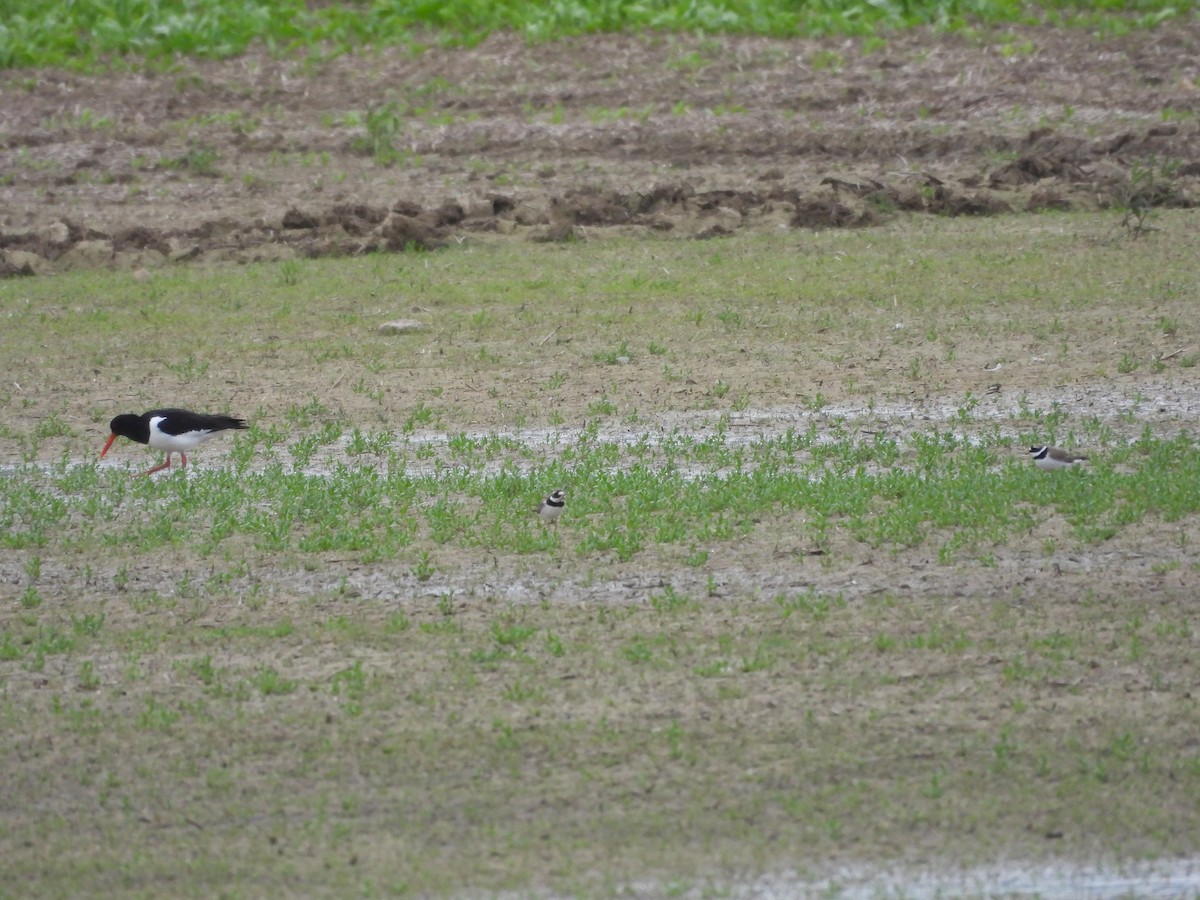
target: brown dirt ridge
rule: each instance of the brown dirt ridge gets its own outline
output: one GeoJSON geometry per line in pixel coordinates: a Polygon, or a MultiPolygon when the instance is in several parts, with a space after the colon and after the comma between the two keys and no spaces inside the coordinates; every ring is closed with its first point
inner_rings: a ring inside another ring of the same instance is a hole
{"type": "Polygon", "coordinates": [[[181,61],[172,70],[82,75],[58,71],[0,73],[0,276],[41,274],[80,266],[152,267],[188,260],[262,260],[429,249],[484,231],[527,240],[580,240],[601,230],[714,238],[752,227],[865,228],[899,215],[999,215],[1052,210],[1195,205],[1200,188],[1200,25],[1184,24],[1107,40],[1077,31],[1027,27],[982,38],[920,31],[893,36],[871,53],[858,40],[786,41],[762,38],[641,35],[596,36],[532,45],[498,34],[475,48],[364,53],[317,65],[258,53],[222,62],[181,61]]]}

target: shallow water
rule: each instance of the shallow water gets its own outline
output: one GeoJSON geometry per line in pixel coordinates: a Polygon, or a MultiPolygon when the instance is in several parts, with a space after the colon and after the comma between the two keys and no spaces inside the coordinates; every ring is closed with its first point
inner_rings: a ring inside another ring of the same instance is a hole
{"type": "MultiPolygon", "coordinates": [[[[806,877],[794,872],[768,875],[746,882],[712,883],[681,892],[671,891],[671,896],[690,898],[717,896],[739,900],[778,900],[815,897],[849,900],[941,900],[949,898],[1039,898],[1070,900],[1117,900],[1121,898],[1158,898],[1164,900],[1200,898],[1200,858],[1135,863],[1086,865],[1067,862],[1023,865],[1017,863],[948,871],[902,868],[886,870],[867,864],[844,868],[828,876],[806,877]]],[[[629,885],[626,897],[662,897],[671,886],[660,884],[629,885]]]]}
{"type": "MultiPolygon", "coordinates": [[[[1141,898],[1192,898],[1200,896],[1200,860],[1192,859],[1119,866],[1078,866],[1068,863],[1022,867],[1018,865],[990,867],[945,873],[907,872],[892,874],[852,872],[844,879],[837,877],[829,879],[824,886],[812,886],[825,895],[844,898],[908,898],[914,900],[955,897],[1031,897],[1098,900],[1132,897],[1141,898]]],[[[790,886],[782,885],[785,891],[748,894],[742,896],[781,897],[798,895],[790,886]]],[[[812,888],[801,888],[806,894],[812,888]]]]}
{"type": "MultiPolygon", "coordinates": [[[[1134,440],[1148,430],[1153,436],[1167,440],[1193,428],[1200,417],[1200,380],[1141,379],[1136,386],[1104,382],[1041,391],[1001,392],[985,395],[829,404],[815,410],[795,406],[729,411],[667,412],[646,416],[636,422],[607,421],[594,428],[592,441],[629,448],[643,442],[653,449],[673,440],[705,441],[720,435],[721,446],[735,450],[794,432],[804,435],[816,427],[815,445],[882,434],[904,447],[917,435],[939,430],[972,445],[986,438],[1020,441],[1024,434],[1058,442],[1079,431],[1084,420],[1102,423],[1112,437],[1134,440]],[[1055,414],[1067,417],[1056,435],[1039,426],[1039,418],[1055,414]]],[[[577,447],[588,429],[586,423],[555,427],[437,430],[428,428],[394,436],[389,449],[402,456],[405,472],[414,477],[438,477],[468,466],[475,475],[495,475],[507,466],[523,472],[550,461],[557,448],[577,447]],[[462,437],[477,445],[491,441],[514,444],[511,448],[474,453],[469,464],[451,454],[451,444],[462,437]]],[[[384,457],[348,453],[352,438],[348,432],[333,443],[319,447],[298,471],[312,475],[328,475],[340,467],[386,466],[384,457]]],[[[214,442],[188,466],[203,469],[227,465],[228,451],[214,442]]],[[[277,461],[293,472],[293,459],[286,446],[277,446],[271,454],[260,454],[249,466],[255,472],[277,461]]],[[[142,472],[146,462],[142,454],[102,461],[99,466],[142,472]]],[[[91,456],[71,461],[69,465],[86,465],[97,461],[91,456]]],[[[20,465],[0,465],[0,475],[18,470],[20,465]]],[[[44,459],[36,464],[50,472],[56,467],[44,459]]]]}

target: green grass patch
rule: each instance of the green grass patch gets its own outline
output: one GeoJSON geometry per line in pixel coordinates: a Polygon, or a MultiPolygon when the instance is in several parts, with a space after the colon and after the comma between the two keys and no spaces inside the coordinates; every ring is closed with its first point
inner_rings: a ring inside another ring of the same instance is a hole
{"type": "Polygon", "coordinates": [[[149,59],[167,62],[180,56],[230,57],[258,44],[278,53],[305,52],[316,56],[344,53],[366,45],[419,47],[432,43],[474,43],[497,31],[513,31],[535,41],[588,33],[646,30],[767,35],[777,37],[875,34],[901,28],[933,26],[943,30],[1017,22],[1076,23],[1115,32],[1157,25],[1181,14],[1179,7],[1161,0],[1144,0],[1119,6],[1060,0],[1033,5],[1005,0],[976,0],[949,4],[932,0],[862,4],[836,0],[815,0],[799,11],[794,4],[779,0],[681,2],[670,0],[638,4],[616,4],[591,0],[569,4],[490,3],[479,0],[450,0],[437,4],[360,3],[315,5],[297,0],[246,3],[214,0],[200,5],[182,0],[124,0],[116,4],[87,0],[53,7],[34,0],[9,0],[0,29],[0,68],[63,66],[90,68],[113,61],[149,59]]]}

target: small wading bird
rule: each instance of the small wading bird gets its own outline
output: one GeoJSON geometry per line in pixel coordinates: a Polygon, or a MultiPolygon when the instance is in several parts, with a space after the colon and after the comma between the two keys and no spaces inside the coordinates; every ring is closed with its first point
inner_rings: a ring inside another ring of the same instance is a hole
{"type": "Polygon", "coordinates": [[[565,489],[557,489],[545,497],[536,510],[542,521],[548,524],[554,524],[561,516],[565,507],[565,489]]]}
{"type": "Polygon", "coordinates": [[[1087,456],[1073,454],[1060,448],[1049,446],[1032,446],[1029,451],[1036,466],[1041,469],[1048,471],[1054,471],[1069,468],[1088,460],[1087,456]]]}
{"type": "Polygon", "coordinates": [[[230,416],[202,414],[174,408],[152,410],[142,414],[120,414],[110,421],[110,435],[100,455],[102,459],[117,437],[123,436],[156,449],[166,451],[166,457],[163,463],[148,470],[146,476],[171,466],[171,453],[179,452],[182,468],[187,466],[186,451],[194,450],[219,431],[247,428],[244,420],[230,416]]]}

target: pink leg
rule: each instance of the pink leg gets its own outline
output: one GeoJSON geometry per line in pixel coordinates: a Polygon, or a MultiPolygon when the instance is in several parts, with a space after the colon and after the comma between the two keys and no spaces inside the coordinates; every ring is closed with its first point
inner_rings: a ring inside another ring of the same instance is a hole
{"type": "Polygon", "coordinates": [[[169,451],[163,463],[150,469],[143,474],[143,477],[148,476],[156,472],[170,467],[171,463],[171,454],[169,451]]]}

